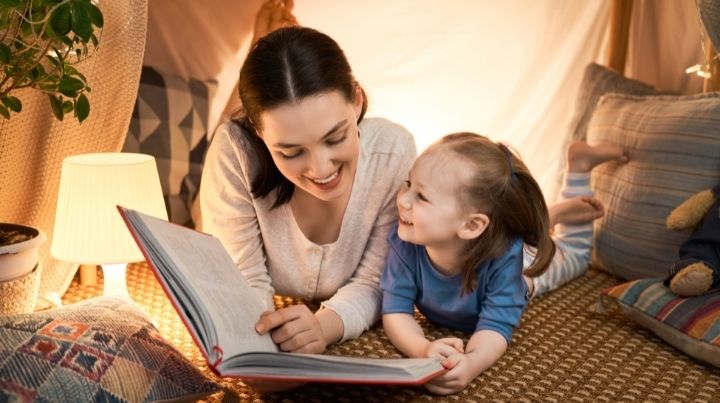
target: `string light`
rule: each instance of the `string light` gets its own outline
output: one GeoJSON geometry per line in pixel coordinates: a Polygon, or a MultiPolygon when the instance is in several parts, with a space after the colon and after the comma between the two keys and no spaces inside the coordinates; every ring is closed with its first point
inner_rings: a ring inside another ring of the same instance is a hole
{"type": "MultiPolygon", "coordinates": [[[[695,74],[705,79],[708,79],[712,77],[710,66],[714,59],[720,59],[720,54],[713,49],[714,56],[707,60],[705,64],[696,64],[689,67],[685,70],[686,74],[695,74]]],[[[701,42],[701,49],[703,56],[708,54],[705,47],[706,40],[705,39],[705,29],[701,19],[700,14],[699,6],[696,2],[696,6],[698,7],[698,20],[700,28],[701,42]]]]}

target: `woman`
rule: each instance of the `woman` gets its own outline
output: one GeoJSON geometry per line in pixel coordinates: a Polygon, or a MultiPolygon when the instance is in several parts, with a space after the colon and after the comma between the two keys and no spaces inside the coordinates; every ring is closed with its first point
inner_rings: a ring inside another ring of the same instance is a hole
{"type": "Polygon", "coordinates": [[[220,127],[208,151],[204,167],[200,197],[203,230],[219,237],[246,278],[266,303],[268,310],[274,310],[272,297],[274,293],[323,302],[315,314],[303,304],[265,313],[255,326],[259,333],[269,332],[283,351],[321,354],[329,344],[358,336],[379,318],[381,295],[378,282],[388,249],[386,237],[396,217],[394,197],[416,154],[413,138],[404,128],[383,119],[363,119],[367,100],[339,46],[328,36],[309,28],[287,27],[273,32],[262,38],[253,46],[241,70],[238,90],[244,109],[238,118],[220,127]]]}

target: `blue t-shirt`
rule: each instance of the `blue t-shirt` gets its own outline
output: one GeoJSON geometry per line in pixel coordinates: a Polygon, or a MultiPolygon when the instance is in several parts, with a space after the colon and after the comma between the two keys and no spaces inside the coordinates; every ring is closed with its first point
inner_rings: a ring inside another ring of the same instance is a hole
{"type": "Polygon", "coordinates": [[[523,263],[523,243],[521,239],[515,239],[507,251],[500,257],[485,261],[476,268],[477,284],[474,290],[461,296],[462,284],[462,275],[447,276],[438,271],[431,262],[424,247],[403,241],[397,236],[397,225],[394,225],[388,237],[390,249],[380,283],[383,293],[382,314],[399,313],[414,314],[414,305],[432,322],[442,326],[470,333],[485,329],[493,330],[504,336],[509,344],[514,329],[518,324],[527,303],[527,286],[522,277],[523,263]]]}

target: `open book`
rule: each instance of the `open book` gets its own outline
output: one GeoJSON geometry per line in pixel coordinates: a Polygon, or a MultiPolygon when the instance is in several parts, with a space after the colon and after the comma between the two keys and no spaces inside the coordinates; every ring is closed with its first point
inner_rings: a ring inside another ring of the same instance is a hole
{"type": "Polygon", "coordinates": [[[313,354],[299,354],[280,352],[268,333],[259,336],[253,327],[265,308],[259,296],[246,281],[219,240],[215,237],[119,206],[120,213],[159,282],[210,366],[219,376],[234,376],[250,379],[282,379],[312,382],[422,384],[445,370],[436,358],[410,359],[380,359],[358,358],[313,354]]]}

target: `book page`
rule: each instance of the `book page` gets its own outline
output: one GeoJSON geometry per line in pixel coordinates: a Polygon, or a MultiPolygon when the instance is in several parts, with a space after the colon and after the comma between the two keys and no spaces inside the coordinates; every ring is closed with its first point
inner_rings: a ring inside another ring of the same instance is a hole
{"type": "Polygon", "coordinates": [[[224,357],[252,351],[279,351],[268,334],[258,335],[253,326],[265,309],[264,304],[236,267],[223,245],[217,238],[169,222],[132,211],[133,215],[146,225],[147,234],[139,234],[158,246],[172,263],[180,278],[197,302],[208,311],[217,334],[218,344],[223,351],[224,357]]]}

